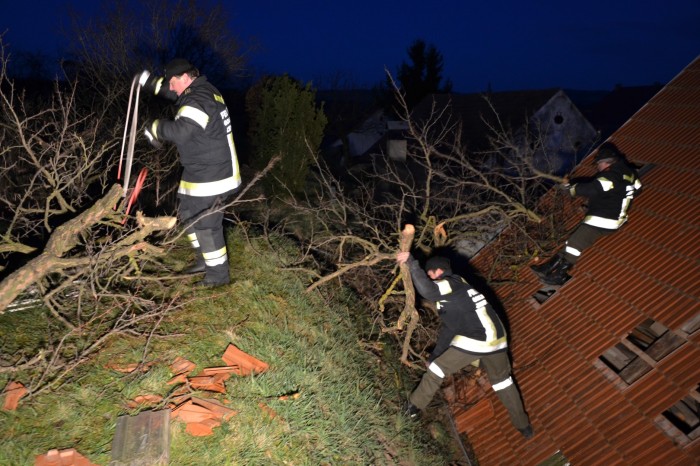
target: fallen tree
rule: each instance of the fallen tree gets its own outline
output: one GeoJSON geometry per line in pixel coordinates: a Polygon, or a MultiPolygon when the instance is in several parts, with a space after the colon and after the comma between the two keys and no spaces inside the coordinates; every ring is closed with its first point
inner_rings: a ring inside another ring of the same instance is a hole
{"type": "Polygon", "coordinates": [[[115,206],[119,206],[122,195],[122,188],[115,184],[107,195],[73,219],[59,226],[55,229],[41,254],[27,262],[24,266],[13,272],[0,282],[0,315],[4,312],[8,305],[21,293],[33,284],[39,283],[50,274],[61,274],[73,281],[79,280],[82,276],[90,273],[90,268],[108,263],[113,264],[116,260],[126,257],[132,257],[138,253],[158,255],[162,253],[162,249],[147,242],[146,238],[154,233],[169,230],[175,226],[177,220],[173,217],[148,218],[139,212],[136,216],[137,228],[129,229],[119,238],[106,244],[98,254],[69,255],[97,225],[107,225],[122,230],[120,209],[115,210],[115,206]]]}
{"type": "MultiPolygon", "coordinates": [[[[401,361],[406,365],[422,364],[439,324],[434,308],[415,297],[409,277],[394,264],[396,249],[409,250],[420,261],[437,252],[450,255],[456,271],[464,272],[469,258],[477,249],[469,246],[486,243],[507,225],[541,224],[544,237],[552,238],[562,233],[561,226],[546,221],[552,212],[540,209],[539,198],[559,177],[543,172],[534,162],[544,146],[541,133],[534,127],[515,133],[500,119],[489,126],[488,140],[490,149],[477,153],[470,151],[463,143],[461,121],[454,119],[447,110],[434,104],[423,120],[418,120],[409,110],[397,89],[398,118],[403,123],[406,146],[405,161],[394,160],[381,149],[373,155],[371,162],[344,173],[343,180],[335,176],[320,157],[316,159],[315,181],[304,202],[291,199],[287,206],[296,214],[284,216],[278,227],[294,233],[302,244],[298,265],[305,265],[311,279],[307,291],[316,290],[337,283],[351,286],[374,313],[383,332],[395,336],[402,347],[401,361]],[[408,223],[412,227],[410,239],[406,227],[408,223]]],[[[539,242],[524,235],[502,253],[506,255],[517,254],[524,264],[540,251],[529,246],[539,242]]]]}

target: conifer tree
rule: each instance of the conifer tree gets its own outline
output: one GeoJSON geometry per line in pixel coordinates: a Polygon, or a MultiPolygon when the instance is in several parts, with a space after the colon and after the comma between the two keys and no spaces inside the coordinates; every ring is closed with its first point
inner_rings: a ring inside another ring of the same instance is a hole
{"type": "Polygon", "coordinates": [[[318,151],[327,121],[322,108],[317,108],[315,102],[315,92],[309,83],[304,86],[290,76],[264,77],[257,85],[250,89],[246,97],[246,105],[251,120],[249,132],[253,153],[253,167],[263,169],[273,157],[280,156],[279,160],[263,183],[268,194],[275,196],[282,196],[286,193],[298,194],[304,192],[308,170],[314,154],[318,151]]]}
{"type": "Polygon", "coordinates": [[[446,80],[445,84],[441,87],[443,64],[443,56],[434,45],[428,45],[422,40],[418,39],[406,50],[411,63],[402,62],[397,77],[405,97],[406,104],[411,108],[418,104],[426,95],[439,92],[443,93],[450,92],[452,86],[450,80],[446,80]]]}

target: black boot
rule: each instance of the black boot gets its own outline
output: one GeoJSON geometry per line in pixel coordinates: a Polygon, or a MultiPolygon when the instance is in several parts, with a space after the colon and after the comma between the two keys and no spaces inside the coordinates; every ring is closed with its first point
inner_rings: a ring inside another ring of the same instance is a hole
{"type": "Polygon", "coordinates": [[[199,288],[215,288],[227,285],[231,282],[229,279],[214,280],[206,277],[204,279],[194,284],[194,287],[199,288]]]}
{"type": "Polygon", "coordinates": [[[564,258],[559,254],[557,254],[549,259],[549,260],[541,264],[531,265],[530,267],[534,274],[541,278],[546,276],[550,274],[553,269],[558,266],[559,262],[564,258]]]}
{"type": "Polygon", "coordinates": [[[529,424],[523,429],[519,429],[519,431],[523,436],[526,439],[531,439],[534,435],[534,430],[531,424],[529,424]]]}
{"type": "Polygon", "coordinates": [[[550,285],[562,285],[571,278],[567,272],[574,265],[562,258],[552,270],[545,276],[540,277],[540,280],[544,283],[550,285]]]}
{"type": "Polygon", "coordinates": [[[418,408],[409,401],[407,401],[404,405],[402,410],[405,416],[409,418],[411,420],[418,420],[420,416],[420,409],[418,408]]]}

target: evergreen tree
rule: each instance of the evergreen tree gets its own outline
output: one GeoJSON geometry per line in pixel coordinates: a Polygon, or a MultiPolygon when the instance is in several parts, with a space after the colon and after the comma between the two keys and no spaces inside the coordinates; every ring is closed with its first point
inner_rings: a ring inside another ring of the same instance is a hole
{"type": "Polygon", "coordinates": [[[427,95],[433,93],[443,93],[450,92],[452,86],[450,81],[446,80],[445,85],[441,87],[443,64],[442,54],[438,52],[434,45],[428,45],[422,40],[418,39],[411,45],[407,51],[411,63],[402,62],[397,77],[409,108],[413,108],[417,104],[427,95]]]}
{"type": "Polygon", "coordinates": [[[307,173],[314,154],[318,151],[327,121],[322,108],[315,108],[315,91],[311,87],[310,83],[303,86],[295,80],[285,75],[276,77],[266,77],[250,89],[246,97],[246,106],[251,120],[249,132],[253,153],[253,166],[258,169],[264,168],[274,156],[280,156],[280,160],[263,182],[268,194],[274,196],[283,196],[287,193],[298,194],[305,190],[307,173]]]}

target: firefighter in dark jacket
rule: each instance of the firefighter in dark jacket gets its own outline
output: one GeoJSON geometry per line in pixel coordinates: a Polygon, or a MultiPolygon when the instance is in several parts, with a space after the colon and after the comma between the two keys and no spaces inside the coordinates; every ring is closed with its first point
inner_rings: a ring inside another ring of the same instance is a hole
{"type": "Polygon", "coordinates": [[[550,285],[562,285],[569,279],[568,270],[577,262],[584,250],[594,244],[599,238],[616,232],[627,220],[628,210],[634,196],[641,186],[635,169],[628,164],[625,157],[613,143],[603,143],[594,158],[597,168],[597,174],[593,178],[561,186],[573,196],[582,196],[588,199],[588,206],[586,216],[569,238],[561,252],[545,263],[530,267],[543,283],[550,285]]]}
{"type": "Polygon", "coordinates": [[[223,203],[241,186],[241,177],[231,127],[231,119],[221,93],[186,59],[175,59],[166,64],[164,77],[151,76],[147,70],[142,73],[139,82],[147,90],[155,94],[175,101],[177,111],[174,120],[164,119],[146,122],[145,135],[153,145],[158,145],[162,141],[174,142],[178,149],[183,172],[178,191],[179,204],[178,213],[181,223],[185,226],[188,239],[195,250],[196,264],[185,270],[185,273],[205,272],[204,278],[198,286],[213,287],[228,284],[230,280],[227,250],[223,230],[223,203]]]}
{"type": "Polygon", "coordinates": [[[435,346],[431,354],[428,367],[419,384],[409,397],[405,413],[413,419],[428,405],[446,377],[477,361],[485,369],[494,390],[508,411],[513,425],[527,438],[533,437],[534,433],[524,409],[520,393],[511,376],[511,366],[507,352],[507,336],[503,324],[483,295],[471,287],[462,277],[452,274],[449,258],[433,256],[426,262],[425,272],[409,252],[399,252],[396,257],[399,264],[407,263],[416,289],[423,298],[435,302],[441,319],[441,325],[435,346]]]}

